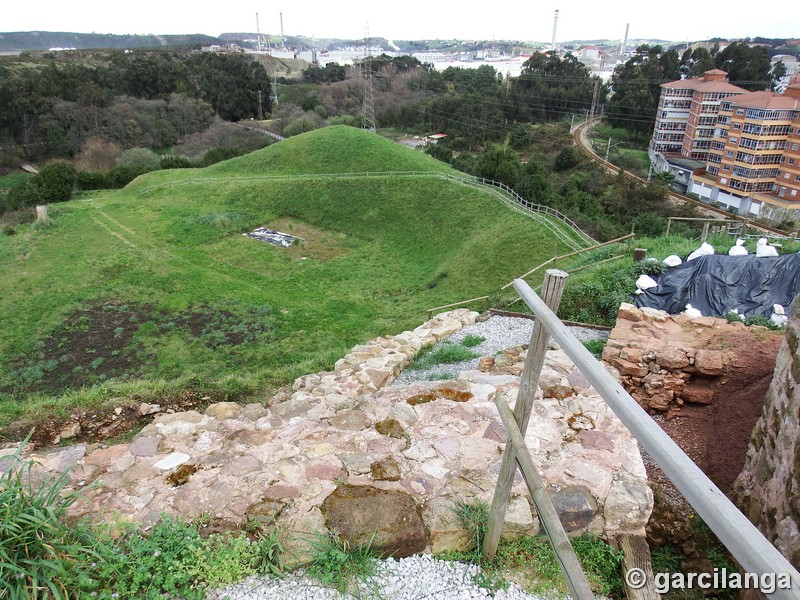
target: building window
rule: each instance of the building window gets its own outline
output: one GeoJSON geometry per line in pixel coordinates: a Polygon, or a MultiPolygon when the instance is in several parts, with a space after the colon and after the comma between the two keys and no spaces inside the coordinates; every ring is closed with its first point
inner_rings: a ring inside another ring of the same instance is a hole
{"type": "Polygon", "coordinates": [[[791,167],[792,166],[795,164],[795,159],[791,158],[788,159],[788,163],[791,167]]]}
{"type": "Polygon", "coordinates": [[[732,151],[726,151],[726,156],[727,158],[731,158],[734,157],[734,152],[732,151]]]}
{"type": "Polygon", "coordinates": [[[793,189],[792,191],[791,189],[791,196],[797,196],[797,190],[793,189]]]}
{"type": "Polygon", "coordinates": [[[730,171],[730,165],[722,165],[723,172],[724,171],[730,171]]]}
{"type": "Polygon", "coordinates": [[[727,178],[720,178],[720,184],[726,184],[728,180],[727,178]]]}
{"type": "Polygon", "coordinates": [[[741,123],[734,123],[733,126],[734,129],[737,130],[741,129],[741,123]]]}
{"type": "Polygon", "coordinates": [[[738,142],[738,138],[732,137],[730,137],[730,142],[733,144],[737,144],[738,142]]]}
{"type": "Polygon", "coordinates": [[[795,144],[792,144],[791,149],[794,151],[798,150],[799,145],[797,143],[793,143],[795,144]]]}
{"type": "Polygon", "coordinates": [[[790,178],[790,174],[789,173],[785,173],[784,175],[784,179],[788,179],[790,178]]]}

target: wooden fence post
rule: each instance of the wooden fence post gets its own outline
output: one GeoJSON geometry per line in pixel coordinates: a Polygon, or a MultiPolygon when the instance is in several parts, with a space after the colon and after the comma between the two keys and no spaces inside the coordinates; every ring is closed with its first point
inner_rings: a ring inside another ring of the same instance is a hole
{"type": "MultiPolygon", "coordinates": [[[[549,334],[538,318],[536,319],[528,349],[514,411],[514,417],[523,438],[526,432],[549,340],[549,334]]],[[[517,466],[515,454],[509,437],[502,456],[502,461],[483,544],[483,552],[491,560],[495,557],[517,466]]],[[[568,273],[555,269],[547,269],[542,287],[542,299],[553,312],[557,312],[568,273]]]]}

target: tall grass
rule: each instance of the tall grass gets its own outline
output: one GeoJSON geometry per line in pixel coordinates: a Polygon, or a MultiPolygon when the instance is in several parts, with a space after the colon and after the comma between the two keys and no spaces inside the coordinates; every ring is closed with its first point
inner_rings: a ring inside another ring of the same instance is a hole
{"type": "Polygon", "coordinates": [[[69,527],[63,521],[68,508],[80,497],[74,492],[62,493],[70,475],[66,472],[53,479],[42,479],[41,471],[36,471],[31,463],[22,461],[19,455],[26,444],[27,439],[11,458],[11,466],[0,478],[0,598],[11,600],[33,598],[51,598],[59,599],[72,597],[73,592],[68,582],[74,581],[76,569],[98,557],[92,548],[93,544],[85,529],[69,527]]]}

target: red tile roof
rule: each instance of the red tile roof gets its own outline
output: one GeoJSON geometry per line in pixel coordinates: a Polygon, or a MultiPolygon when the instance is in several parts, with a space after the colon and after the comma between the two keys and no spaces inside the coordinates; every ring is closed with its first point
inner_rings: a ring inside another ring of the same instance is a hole
{"type": "Polygon", "coordinates": [[[755,92],[750,92],[736,97],[729,100],[734,106],[739,107],[773,109],[796,109],[800,110],[800,99],[785,96],[766,91],[759,91],[755,92]]]}

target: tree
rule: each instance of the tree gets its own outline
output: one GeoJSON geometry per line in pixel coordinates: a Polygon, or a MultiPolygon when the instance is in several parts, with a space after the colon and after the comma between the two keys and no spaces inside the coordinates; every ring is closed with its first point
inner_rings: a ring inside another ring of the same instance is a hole
{"type": "Polygon", "coordinates": [[[705,48],[701,47],[693,49],[687,49],[681,57],[681,61],[680,72],[689,77],[701,77],[707,70],[712,70],[716,68],[715,56],[719,49],[718,45],[714,45],[710,51],[705,48]]]}
{"type": "Polygon", "coordinates": [[[637,54],[623,64],[616,67],[612,76],[611,83],[613,94],[608,101],[605,112],[606,118],[612,125],[625,128],[636,138],[643,133],[648,134],[652,131],[656,110],[660,96],[660,84],[675,80],[680,77],[680,62],[675,50],[663,52],[661,46],[649,46],[645,44],[637,48],[637,54]]]}
{"type": "Polygon", "coordinates": [[[599,78],[591,76],[590,71],[571,54],[560,57],[554,50],[546,53],[536,52],[524,63],[520,77],[514,80],[509,106],[520,106],[525,108],[511,115],[512,118],[520,118],[550,121],[565,119],[570,115],[590,110],[596,84],[601,85],[599,97],[600,102],[604,101],[607,91],[606,86],[601,84],[599,78]]]}
{"type": "Polygon", "coordinates": [[[770,73],[771,67],[769,52],[765,46],[751,46],[743,42],[733,42],[716,55],[716,67],[727,72],[729,81],[735,85],[752,91],[769,89],[773,82],[773,78],[770,73]]]}

